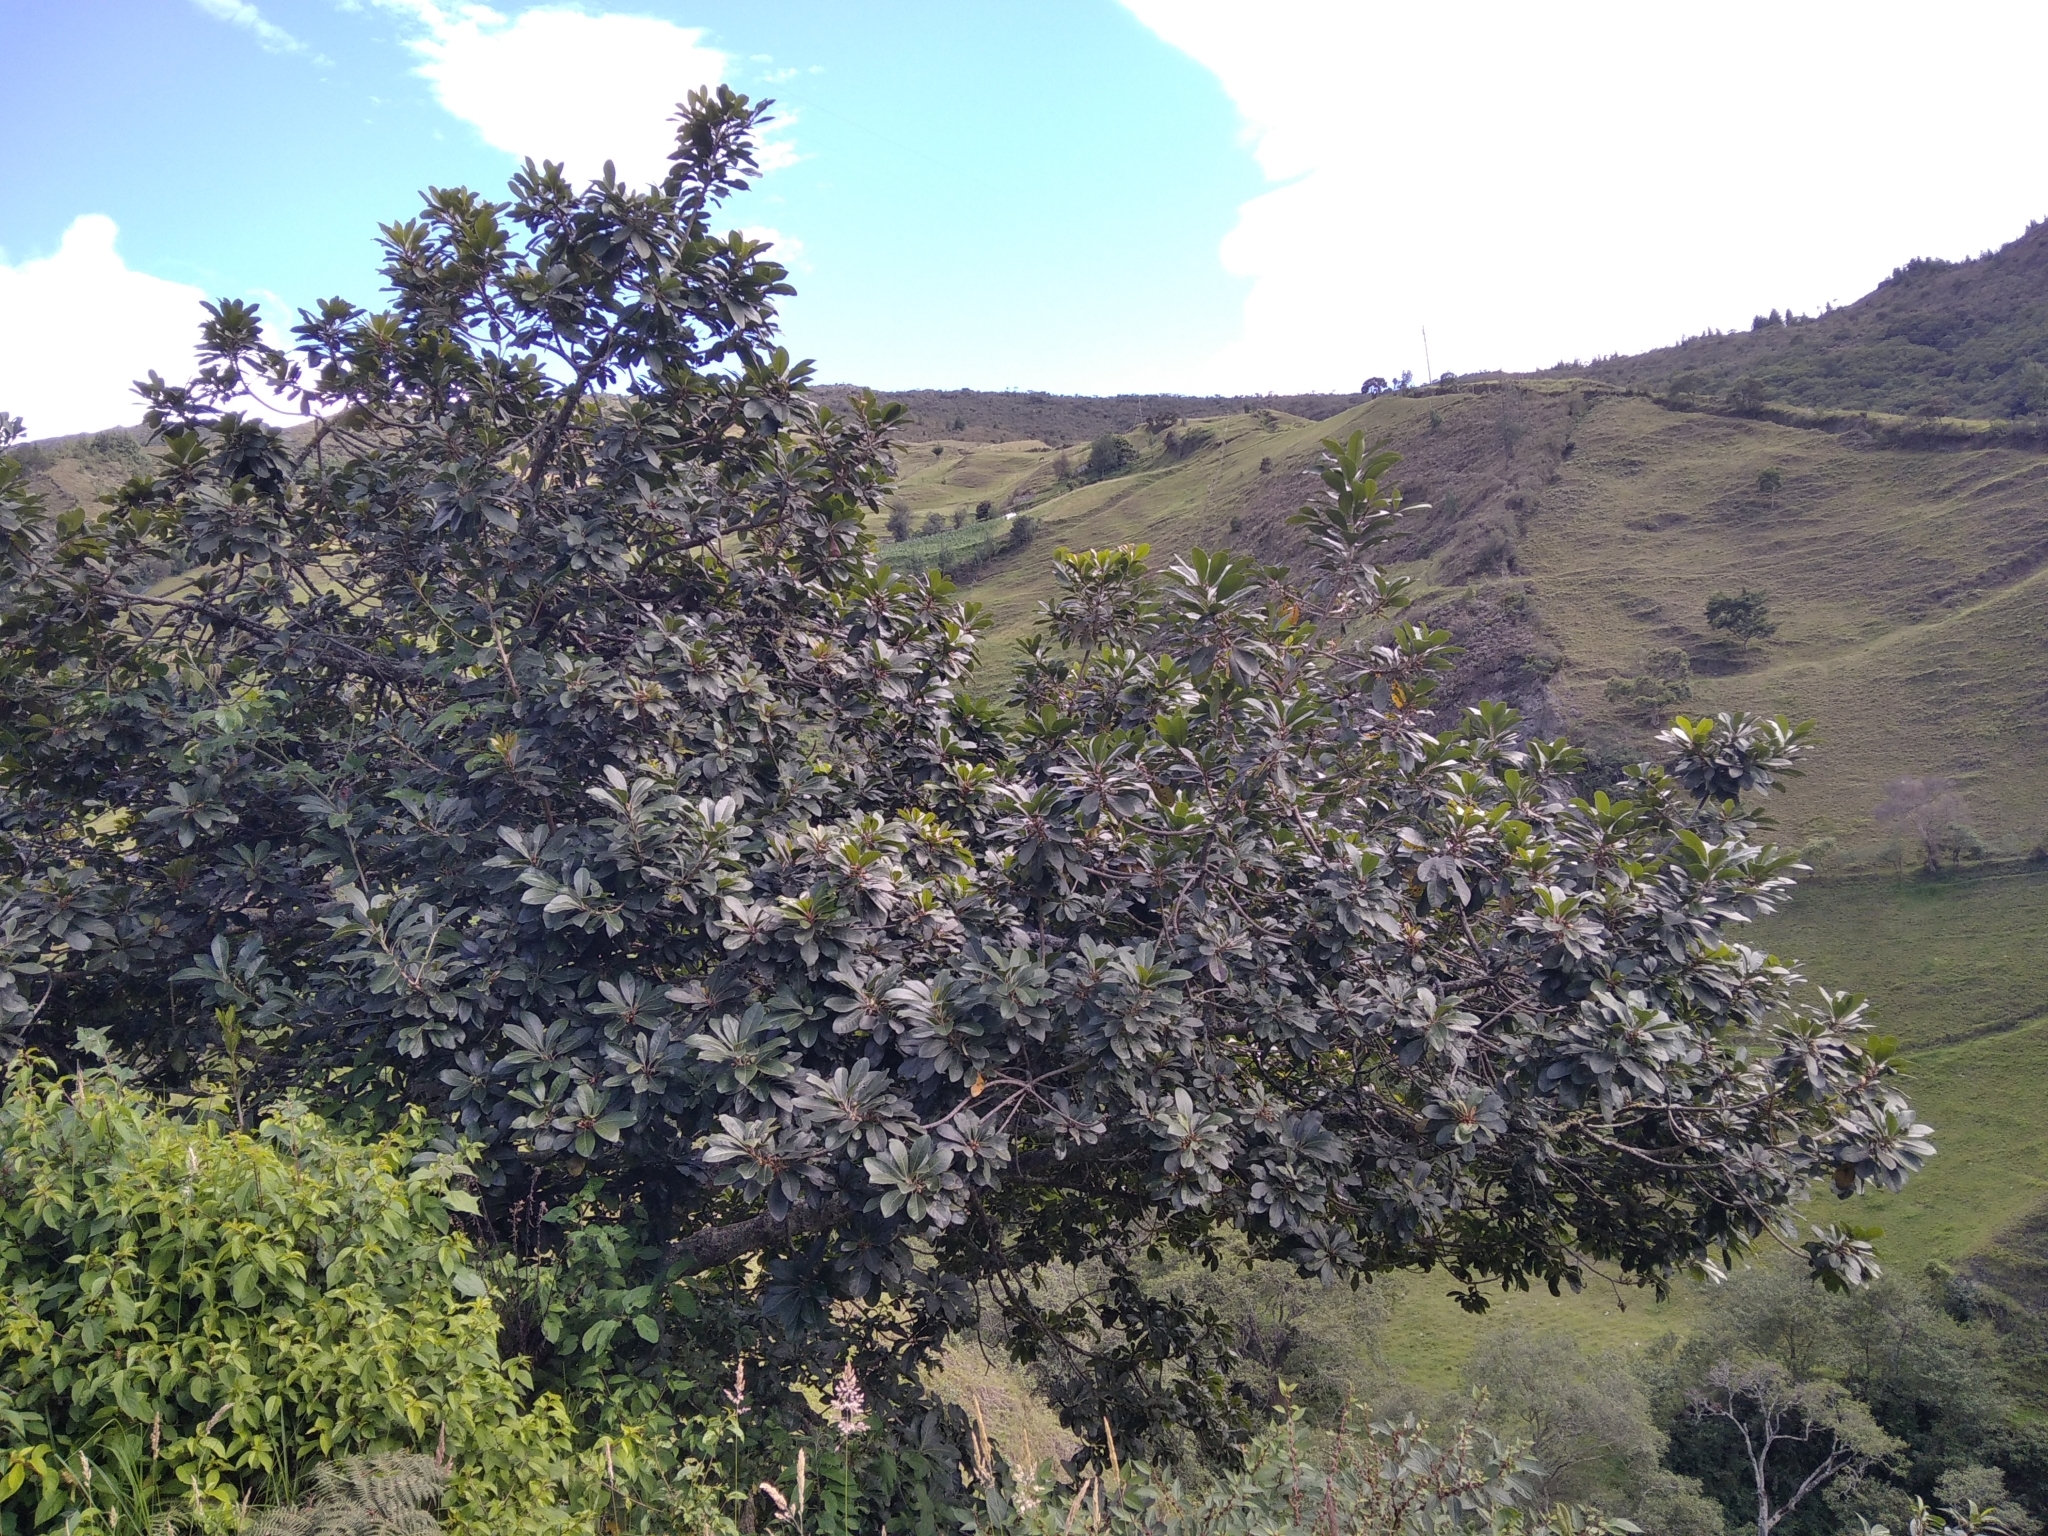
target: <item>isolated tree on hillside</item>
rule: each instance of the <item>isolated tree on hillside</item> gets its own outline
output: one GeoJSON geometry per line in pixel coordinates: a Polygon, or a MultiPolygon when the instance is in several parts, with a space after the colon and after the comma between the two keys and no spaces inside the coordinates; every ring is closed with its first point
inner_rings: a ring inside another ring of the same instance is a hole
{"type": "Polygon", "coordinates": [[[1086,467],[1090,477],[1101,478],[1114,473],[1137,458],[1137,449],[1127,438],[1111,433],[1104,433],[1091,443],[1086,467]]]}
{"type": "Polygon", "coordinates": [[[1967,804],[1957,783],[1951,778],[1907,776],[1893,781],[1873,814],[1881,824],[1897,828],[1919,845],[1925,870],[1938,872],[1944,854],[1965,841],[1956,834],[1969,828],[1967,804]]]}
{"type": "Polygon", "coordinates": [[[2011,414],[2017,416],[2048,414],[2048,367],[2038,360],[2028,359],[2012,372],[2011,414]]]}
{"type": "Polygon", "coordinates": [[[1746,588],[1738,593],[1715,592],[1706,600],[1705,615],[1710,628],[1734,634],[1746,644],[1775,635],[1777,626],[1770,618],[1768,600],[1764,592],[1746,588]]]}
{"type": "MultiPolygon", "coordinates": [[[[1868,1272],[1867,1245],[1791,1215],[1813,1180],[1896,1189],[1931,1150],[1847,996],[1817,992],[1741,938],[1790,888],[1791,857],[1761,844],[1751,806],[1802,758],[1803,730],[1747,716],[1679,722],[1649,765],[1589,801],[1576,794],[1577,752],[1528,734],[1512,710],[1431,711],[1451,637],[1399,619],[1407,591],[1372,558],[1402,512],[1390,455],[1333,440],[1304,527],[1314,564],[1301,580],[1249,558],[1199,550],[1159,571],[1140,555],[1067,554],[1010,710],[969,690],[981,617],[941,577],[886,571],[865,528],[889,493],[891,407],[826,408],[773,338],[785,274],[755,241],[711,232],[718,201],[749,180],[758,107],[727,91],[692,98],[665,183],[643,190],[528,165],[503,204],[447,189],[385,235],[386,310],[326,301],[277,349],[246,304],[215,305],[195,382],[147,388],[160,459],[108,505],[49,519],[13,467],[0,473],[1,1018],[13,1043],[67,1058],[91,1029],[144,1081],[202,1091],[236,1069],[375,1125],[426,1105],[478,1171],[481,1234],[530,1248],[595,1209],[654,1297],[690,1273],[735,1352],[824,1381],[852,1354],[874,1393],[910,1396],[934,1351],[992,1297],[1016,1352],[1061,1363],[1069,1424],[1138,1445],[1169,1417],[1220,1450],[1237,1426],[1207,1367],[1228,1338],[1139,1283],[1137,1256],[1155,1246],[1207,1255],[1220,1232],[1328,1279],[1440,1265],[1475,1308],[1489,1280],[1575,1286],[1594,1263],[1653,1286],[1769,1234],[1838,1284],[1868,1272]],[[238,409],[257,390],[315,415],[292,439],[238,409]],[[1080,1296],[1048,1298],[1033,1276],[1067,1262],[1092,1279],[1080,1296]]],[[[682,1313],[630,1339],[644,1391],[684,1390],[682,1313]]]]}
{"type": "Polygon", "coordinates": [[[1747,414],[1760,410],[1767,401],[1767,391],[1761,380],[1754,375],[1746,375],[1729,389],[1728,398],[1731,407],[1737,412],[1747,414]]]}

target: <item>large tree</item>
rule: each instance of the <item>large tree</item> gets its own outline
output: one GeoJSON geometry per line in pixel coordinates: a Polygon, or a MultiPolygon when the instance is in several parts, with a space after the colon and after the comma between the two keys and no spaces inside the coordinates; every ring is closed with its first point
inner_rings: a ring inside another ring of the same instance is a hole
{"type": "MultiPolygon", "coordinates": [[[[1197,552],[1155,573],[1137,549],[1058,557],[1059,589],[1006,707],[969,692],[980,620],[941,577],[890,571],[868,532],[890,479],[887,408],[824,409],[773,336],[785,274],[754,241],[712,233],[717,204],[749,179],[758,107],[727,91],[692,98],[664,184],[570,186],[556,166],[526,166],[505,202],[436,189],[417,219],[385,228],[386,308],[325,302],[276,347],[245,304],[214,306],[196,381],[146,386],[159,462],[102,507],[53,519],[1,471],[0,802],[11,857],[0,912],[11,1038],[61,1056],[82,1039],[166,1086],[230,1085],[239,1105],[288,1085],[373,1121],[425,1103],[474,1148],[485,1234],[533,1245],[542,1209],[591,1209],[656,1241],[650,1274],[725,1274],[774,1324],[756,1348],[830,1362],[852,1329],[866,1370],[907,1369],[992,1299],[1020,1353],[1059,1358],[1072,1421],[1137,1434],[1169,1409],[1199,1427],[1215,1404],[1188,1318],[1138,1284],[1134,1256],[1240,1228],[1253,1251],[1332,1278],[1441,1265],[1477,1306],[1485,1280],[1574,1286],[1593,1265],[1657,1286],[1789,1222],[1809,1183],[1896,1188],[1929,1150],[1850,997],[1815,991],[1739,936],[1791,883],[1746,808],[1800,753],[1800,731],[1756,718],[1681,723],[1617,795],[1577,796],[1570,748],[1529,737],[1506,708],[1431,713],[1449,636],[1398,622],[1403,587],[1371,555],[1401,510],[1389,456],[1335,441],[1303,525],[1315,568],[1304,582],[1234,554],[1197,552]],[[310,418],[286,433],[247,408],[252,393],[310,418]],[[1063,1262],[1083,1277],[1053,1300],[1031,1277],[1063,1262]]],[[[1868,1249],[1826,1227],[1806,1243],[1825,1275],[1856,1279],[1868,1249]]]]}

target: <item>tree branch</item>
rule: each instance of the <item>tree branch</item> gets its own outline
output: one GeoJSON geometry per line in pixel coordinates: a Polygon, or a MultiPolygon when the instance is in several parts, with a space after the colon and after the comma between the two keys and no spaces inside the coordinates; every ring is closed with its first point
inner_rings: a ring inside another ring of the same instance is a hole
{"type": "Polygon", "coordinates": [[[798,1208],[779,1219],[765,1211],[741,1221],[704,1229],[669,1242],[664,1253],[664,1263],[676,1274],[691,1274],[715,1268],[755,1252],[780,1239],[802,1237],[828,1228],[854,1215],[855,1205],[844,1198],[827,1201],[823,1206],[798,1208]]]}

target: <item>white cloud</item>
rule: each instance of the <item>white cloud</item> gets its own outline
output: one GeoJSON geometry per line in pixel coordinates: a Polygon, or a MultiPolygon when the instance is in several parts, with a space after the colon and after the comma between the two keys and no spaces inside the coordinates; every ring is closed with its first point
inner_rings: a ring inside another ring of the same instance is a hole
{"type": "MultiPolygon", "coordinates": [[[[378,0],[387,8],[408,14],[420,30],[410,43],[443,108],[476,128],[487,144],[516,156],[564,161],[572,178],[593,178],[609,158],[623,179],[643,185],[666,175],[674,134],[673,113],[691,90],[716,84],[727,74],[727,56],[703,43],[704,31],[649,17],[552,7],[532,8],[510,17],[479,4],[446,9],[430,0],[378,0]]],[[[763,166],[771,169],[789,159],[786,143],[764,145],[763,166]]]]}
{"type": "Polygon", "coordinates": [[[792,270],[809,270],[804,242],[772,226],[764,225],[744,226],[741,232],[749,239],[764,242],[770,247],[766,255],[792,270]]]}
{"type": "Polygon", "coordinates": [[[1239,336],[1190,387],[1353,388],[1366,373],[1424,372],[1423,326],[1435,370],[1545,366],[1562,358],[1647,349],[1709,326],[1744,326],[1754,312],[1853,300],[1912,255],[1967,256],[2016,236],[2048,207],[2039,172],[2036,62],[2048,45],[2048,8],[1978,4],[1931,27],[1925,10],[1871,3],[1788,6],[1745,0],[1706,9],[1562,0],[1475,0],[1462,6],[1417,6],[1385,0],[1271,0],[1252,11],[1224,0],[1123,0],[1151,30],[1213,72],[1245,120],[1247,141],[1274,189],[1244,204],[1220,251],[1227,269],[1252,281],[1239,336]]]}
{"type": "Polygon", "coordinates": [[[130,269],[115,249],[117,225],[105,215],[87,214],[73,220],[54,255],[0,268],[0,406],[25,420],[30,431],[39,438],[139,422],[143,409],[131,385],[153,369],[171,379],[187,378],[194,369],[194,345],[203,315],[201,290],[130,269]]]}
{"type": "Polygon", "coordinates": [[[305,51],[305,45],[296,38],[264,17],[256,6],[243,0],[191,0],[197,9],[215,18],[250,32],[265,51],[277,53],[292,53],[305,51]]]}

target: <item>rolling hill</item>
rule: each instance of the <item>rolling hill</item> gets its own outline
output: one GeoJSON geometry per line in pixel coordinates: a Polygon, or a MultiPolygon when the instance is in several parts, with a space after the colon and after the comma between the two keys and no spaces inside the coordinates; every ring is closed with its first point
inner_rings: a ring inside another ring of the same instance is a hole
{"type": "Polygon", "coordinates": [[[1691,337],[1675,346],[1560,371],[1618,384],[1685,393],[1723,394],[1752,377],[1768,397],[1802,406],[1914,413],[1935,417],[2003,418],[2048,412],[2048,223],[2036,223],[2017,239],[1976,259],[1957,263],[1923,257],[1903,265],[1869,295],[1816,317],[1774,313],[1757,318],[1749,331],[1691,337]]]}

